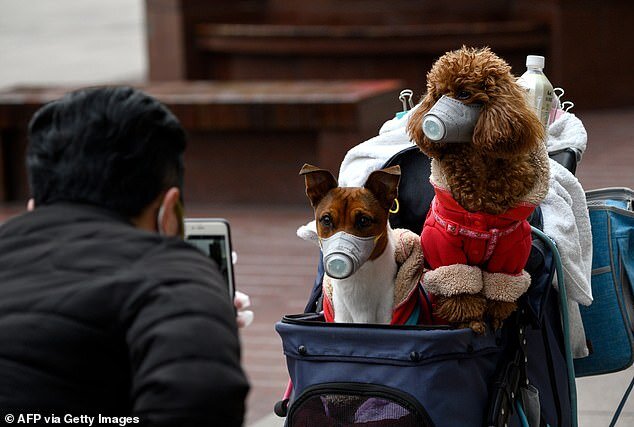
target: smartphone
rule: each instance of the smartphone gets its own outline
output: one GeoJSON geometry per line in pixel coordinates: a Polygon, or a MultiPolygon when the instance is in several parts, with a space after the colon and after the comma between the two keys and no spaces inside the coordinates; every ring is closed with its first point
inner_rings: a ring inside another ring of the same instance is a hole
{"type": "Polygon", "coordinates": [[[226,281],[230,296],[233,300],[235,289],[234,281],[233,260],[230,230],[229,224],[227,220],[220,218],[187,218],[184,220],[185,230],[185,240],[202,251],[203,253],[216,262],[225,281],[226,281]]]}

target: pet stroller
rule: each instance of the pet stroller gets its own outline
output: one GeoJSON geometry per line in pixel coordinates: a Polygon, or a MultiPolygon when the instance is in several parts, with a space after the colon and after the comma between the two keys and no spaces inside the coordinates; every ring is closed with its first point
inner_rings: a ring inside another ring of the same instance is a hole
{"type": "MultiPolygon", "coordinates": [[[[552,240],[542,233],[543,218],[538,208],[529,220],[534,229],[532,250],[526,269],[531,274],[532,285],[519,302],[519,310],[506,320],[502,329],[479,336],[468,329],[451,330],[444,326],[416,325],[391,326],[325,323],[321,313],[323,266],[320,259],[317,277],[304,314],[286,316],[275,326],[282,340],[292,385],[274,410],[277,414],[286,417],[286,426],[342,426],[504,426],[508,425],[539,426],[575,426],[577,421],[575,372],[569,340],[566,292],[559,253],[552,240]],[[556,275],[559,290],[551,286],[556,275]]],[[[406,228],[419,233],[434,193],[428,181],[430,162],[416,147],[409,147],[394,155],[384,167],[400,164],[399,211],[390,217],[392,228],[406,228]]],[[[571,149],[556,154],[555,159],[574,172],[577,156],[571,149]]]]}

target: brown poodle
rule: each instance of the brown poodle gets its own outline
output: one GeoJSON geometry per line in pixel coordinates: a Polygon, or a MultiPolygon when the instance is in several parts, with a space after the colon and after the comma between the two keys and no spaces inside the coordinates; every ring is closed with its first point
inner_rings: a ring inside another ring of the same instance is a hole
{"type": "Polygon", "coordinates": [[[431,180],[436,194],[421,237],[426,261],[430,268],[425,274],[424,283],[427,290],[435,295],[437,303],[437,315],[456,325],[467,326],[480,333],[484,332],[484,319],[488,315],[495,329],[516,309],[516,300],[530,286],[530,277],[523,269],[529,255],[531,243],[530,228],[526,219],[547,193],[549,176],[548,160],[545,144],[545,130],[526,102],[523,90],[517,84],[508,64],[487,48],[477,49],[463,47],[459,50],[446,53],[433,66],[427,75],[427,92],[417,109],[413,111],[408,124],[408,133],[423,152],[432,158],[431,180]],[[460,142],[432,141],[423,130],[423,121],[434,105],[443,95],[470,107],[480,108],[471,139],[460,142]]]}

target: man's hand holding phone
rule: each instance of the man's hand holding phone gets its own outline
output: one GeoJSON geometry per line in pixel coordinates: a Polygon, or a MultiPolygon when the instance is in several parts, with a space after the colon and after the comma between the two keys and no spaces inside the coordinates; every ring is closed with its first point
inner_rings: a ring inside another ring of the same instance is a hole
{"type": "Polygon", "coordinates": [[[196,218],[186,218],[184,222],[185,226],[185,240],[198,248],[217,264],[220,271],[227,284],[229,294],[232,299],[237,312],[237,323],[240,328],[246,327],[252,323],[255,314],[250,310],[246,310],[250,305],[250,300],[248,295],[235,290],[233,264],[233,255],[229,223],[225,219],[217,218],[200,219],[196,218]]]}
{"type": "Polygon", "coordinates": [[[237,311],[237,322],[239,328],[245,328],[252,323],[254,318],[254,314],[252,310],[245,310],[250,307],[250,299],[248,295],[243,293],[239,291],[235,291],[234,301],[234,305],[237,311]]]}

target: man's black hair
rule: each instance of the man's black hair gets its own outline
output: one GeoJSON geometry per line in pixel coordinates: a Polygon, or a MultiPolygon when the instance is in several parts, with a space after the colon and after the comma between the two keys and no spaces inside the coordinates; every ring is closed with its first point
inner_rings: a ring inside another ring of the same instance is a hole
{"type": "Polygon", "coordinates": [[[163,191],[173,186],[182,187],[185,134],[178,120],[162,103],[138,90],[128,87],[104,87],[80,90],[70,93],[58,100],[44,105],[33,117],[29,125],[28,135],[29,141],[26,160],[30,186],[36,207],[62,201],[85,203],[100,206],[114,211],[129,218],[137,216],[163,191]]]}

